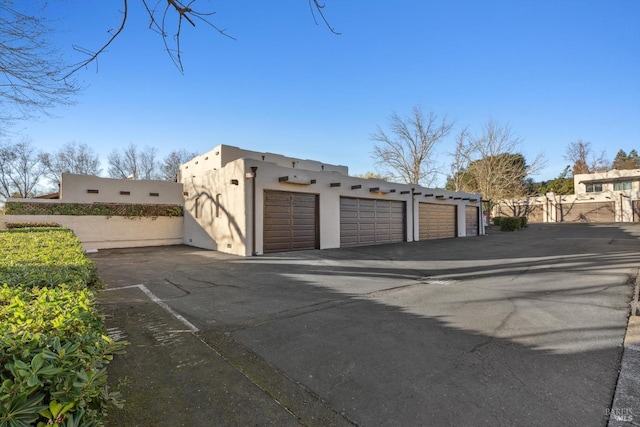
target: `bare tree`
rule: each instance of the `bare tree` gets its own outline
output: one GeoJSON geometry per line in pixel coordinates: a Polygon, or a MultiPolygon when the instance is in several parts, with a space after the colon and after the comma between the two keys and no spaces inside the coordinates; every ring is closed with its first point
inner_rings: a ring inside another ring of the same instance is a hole
{"type": "Polygon", "coordinates": [[[390,117],[390,130],[387,134],[379,125],[377,132],[371,135],[371,139],[377,142],[372,156],[379,167],[389,175],[406,183],[418,184],[428,186],[433,185],[436,180],[438,171],[435,165],[435,147],[451,130],[453,123],[444,116],[440,121],[434,112],[430,112],[425,116],[420,106],[414,106],[410,117],[403,118],[394,112],[390,117]]]}
{"type": "MultiPolygon", "coordinates": [[[[8,120],[28,118],[35,112],[43,112],[55,105],[72,103],[72,98],[79,90],[78,84],[73,79],[64,79],[67,69],[59,54],[50,44],[52,29],[44,17],[44,6],[37,6],[39,9],[30,14],[20,12],[12,7],[12,2],[3,0],[0,4],[0,120],[6,124],[8,120]],[[18,113],[9,114],[7,104],[17,107],[18,113]]],[[[20,2],[21,7],[28,9],[34,5],[20,2]]]]}
{"type": "MultiPolygon", "coordinates": [[[[51,44],[51,35],[55,30],[46,18],[46,2],[35,2],[4,0],[0,2],[0,120],[2,132],[10,120],[27,118],[36,113],[41,113],[56,105],[72,103],[73,97],[81,88],[72,77],[77,71],[96,61],[114,40],[120,36],[125,27],[129,13],[129,0],[121,0],[122,10],[120,21],[107,40],[96,51],[75,45],[72,48],[86,56],[83,60],[71,65],[67,64],[51,44]],[[17,108],[18,113],[9,113],[15,109],[7,107],[7,104],[17,108]]],[[[150,20],[149,28],[159,34],[164,44],[166,52],[179,70],[183,72],[181,41],[182,28],[185,23],[194,27],[199,23],[206,25],[226,37],[233,39],[227,32],[212,21],[213,12],[206,12],[194,6],[195,0],[184,2],[180,0],[140,0],[150,20]]],[[[339,34],[330,25],[324,14],[325,5],[318,0],[308,0],[314,21],[318,15],[332,33],[339,34]]]]}
{"type": "Polygon", "coordinates": [[[97,175],[101,172],[99,156],[86,144],[74,142],[71,142],[64,145],[61,149],[54,153],[41,153],[40,159],[45,169],[45,175],[53,184],[60,185],[61,179],[63,173],[69,173],[89,175],[97,175]]]}
{"type": "Polygon", "coordinates": [[[368,179],[378,179],[386,181],[388,181],[392,178],[388,176],[386,176],[377,172],[368,171],[362,174],[355,174],[351,175],[351,176],[359,178],[368,179]]]}
{"type": "Polygon", "coordinates": [[[0,147],[0,196],[4,198],[12,197],[29,198],[36,195],[39,182],[44,172],[44,168],[39,159],[39,155],[27,139],[17,143],[6,143],[0,147]]]}
{"type": "Polygon", "coordinates": [[[569,143],[566,150],[565,160],[571,161],[573,165],[572,171],[573,175],[600,172],[605,171],[609,168],[609,164],[606,158],[606,154],[604,150],[598,155],[595,155],[592,150],[591,143],[580,140],[569,143]]]}
{"type": "Polygon", "coordinates": [[[184,149],[179,150],[173,150],[165,157],[160,166],[161,174],[161,179],[169,181],[176,181],[180,165],[184,164],[191,159],[197,156],[198,153],[188,152],[184,149]]]}
{"type": "Polygon", "coordinates": [[[455,191],[462,191],[465,177],[464,173],[469,165],[469,159],[470,157],[468,151],[470,148],[466,143],[470,135],[468,129],[469,128],[464,128],[456,135],[456,145],[455,152],[450,154],[453,159],[450,168],[450,174],[447,180],[446,188],[455,191]]]}
{"type": "Polygon", "coordinates": [[[114,149],[108,157],[108,175],[113,178],[130,179],[157,179],[159,176],[158,171],[157,152],[157,148],[147,146],[140,150],[132,143],[121,151],[114,149]]]}
{"type": "Polygon", "coordinates": [[[545,161],[543,156],[539,155],[529,162],[518,151],[523,140],[513,133],[509,126],[502,126],[490,119],[484,127],[481,135],[476,137],[468,136],[465,141],[459,141],[460,146],[456,155],[463,157],[458,162],[467,164],[466,168],[460,172],[459,182],[462,191],[481,193],[492,204],[501,200],[525,196],[529,187],[526,180],[527,176],[536,174],[544,167],[545,161]]]}
{"type": "MultiPolygon", "coordinates": [[[[182,56],[181,39],[183,24],[187,24],[193,27],[198,23],[208,26],[223,36],[235,40],[233,36],[229,35],[226,29],[212,22],[212,17],[216,12],[202,10],[194,6],[195,0],[185,3],[179,0],[141,0],[149,18],[149,29],[159,34],[162,39],[167,53],[174,64],[180,72],[184,71],[182,56]]],[[[76,46],[73,48],[87,55],[86,59],[73,66],[66,76],[70,76],[77,71],[95,61],[120,34],[126,26],[129,13],[129,0],[122,0],[122,16],[116,30],[113,31],[111,36],[101,47],[94,51],[76,46]]],[[[316,13],[332,33],[339,35],[329,23],[324,14],[325,5],[318,0],[308,0],[312,15],[317,25],[316,13]]]]}

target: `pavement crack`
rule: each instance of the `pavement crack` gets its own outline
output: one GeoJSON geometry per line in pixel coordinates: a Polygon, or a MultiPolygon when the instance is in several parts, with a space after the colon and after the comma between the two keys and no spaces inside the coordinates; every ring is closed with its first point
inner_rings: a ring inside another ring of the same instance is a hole
{"type": "Polygon", "coordinates": [[[192,293],[186,289],[182,286],[166,278],[164,280],[168,283],[172,285],[181,291],[186,295],[190,295],[192,293]]]}
{"type": "Polygon", "coordinates": [[[210,281],[192,278],[193,277],[186,277],[186,279],[194,282],[207,284],[213,287],[222,287],[239,288],[238,286],[232,285],[222,284],[210,281]]]}
{"type": "Polygon", "coordinates": [[[502,320],[498,326],[494,329],[492,333],[495,335],[503,328],[504,328],[512,316],[516,313],[517,309],[517,305],[513,300],[509,298],[508,300],[511,304],[512,306],[511,310],[507,314],[502,320]]]}
{"type": "Polygon", "coordinates": [[[285,310],[257,319],[238,324],[231,331],[241,330],[263,325],[271,322],[285,319],[289,319],[321,311],[332,308],[338,307],[343,305],[357,303],[358,301],[346,297],[344,298],[334,299],[313,304],[307,305],[289,310],[285,310]]]}
{"type": "Polygon", "coordinates": [[[304,425],[313,426],[354,426],[358,424],[329,405],[327,401],[301,382],[291,377],[231,337],[229,332],[210,330],[192,334],[205,345],[244,376],[299,422],[304,425]]]}

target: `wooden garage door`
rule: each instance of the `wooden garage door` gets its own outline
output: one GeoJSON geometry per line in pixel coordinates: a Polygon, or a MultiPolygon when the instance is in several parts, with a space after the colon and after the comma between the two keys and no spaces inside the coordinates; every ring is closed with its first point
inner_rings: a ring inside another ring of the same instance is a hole
{"type": "Polygon", "coordinates": [[[614,202],[585,202],[583,203],[563,203],[561,206],[561,222],[615,222],[615,207],[614,202]]]}
{"type": "Polygon", "coordinates": [[[354,198],[340,197],[340,241],[341,247],[397,242],[405,241],[405,201],[394,201],[354,198]]]}
{"type": "Polygon", "coordinates": [[[312,249],[319,249],[318,204],[318,196],[314,194],[274,191],[265,191],[264,196],[264,253],[312,249]]]}
{"type": "Polygon", "coordinates": [[[475,206],[465,206],[466,236],[475,236],[479,235],[479,208],[475,206]]]}
{"type": "Polygon", "coordinates": [[[419,208],[419,240],[441,238],[456,237],[457,233],[456,205],[450,205],[430,203],[420,203],[419,208]]]}

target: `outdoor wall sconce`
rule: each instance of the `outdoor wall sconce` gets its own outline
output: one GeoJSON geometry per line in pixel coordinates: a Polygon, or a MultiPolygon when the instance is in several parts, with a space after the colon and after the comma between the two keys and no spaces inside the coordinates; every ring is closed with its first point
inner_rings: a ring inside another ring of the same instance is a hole
{"type": "Polygon", "coordinates": [[[231,184],[234,185],[239,185],[239,180],[237,179],[231,179],[231,184]]]}
{"type": "Polygon", "coordinates": [[[391,190],[387,188],[383,187],[373,187],[368,190],[372,193],[387,194],[391,192],[391,190]]]}
{"type": "Polygon", "coordinates": [[[357,189],[359,189],[363,186],[361,185],[352,185],[351,188],[352,190],[357,189]]]}
{"type": "Polygon", "coordinates": [[[336,187],[340,187],[341,185],[341,183],[330,183],[330,186],[331,188],[336,187]]]}
{"type": "Polygon", "coordinates": [[[292,175],[290,176],[283,176],[278,178],[279,183],[280,182],[285,182],[293,184],[303,185],[307,185],[312,184],[316,182],[316,180],[311,180],[307,177],[302,175],[292,175]]]}

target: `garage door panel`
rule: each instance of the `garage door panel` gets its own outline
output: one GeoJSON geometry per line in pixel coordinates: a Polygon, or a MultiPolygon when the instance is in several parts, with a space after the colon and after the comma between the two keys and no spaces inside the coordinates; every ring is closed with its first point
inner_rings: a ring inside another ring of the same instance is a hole
{"type": "Polygon", "coordinates": [[[431,203],[420,203],[419,208],[419,239],[431,239],[457,237],[457,228],[456,205],[450,205],[431,203]]]}
{"type": "Polygon", "coordinates": [[[265,253],[319,248],[318,228],[318,196],[314,194],[274,191],[265,190],[264,195],[264,234],[263,249],[265,253]]]}
{"type": "Polygon", "coordinates": [[[340,228],[341,246],[352,246],[405,241],[405,204],[401,201],[393,201],[369,199],[347,198],[342,197],[340,201],[340,228]]]}
{"type": "Polygon", "coordinates": [[[465,220],[466,224],[465,231],[466,236],[475,236],[479,235],[479,208],[475,206],[465,206],[465,220]]]}

